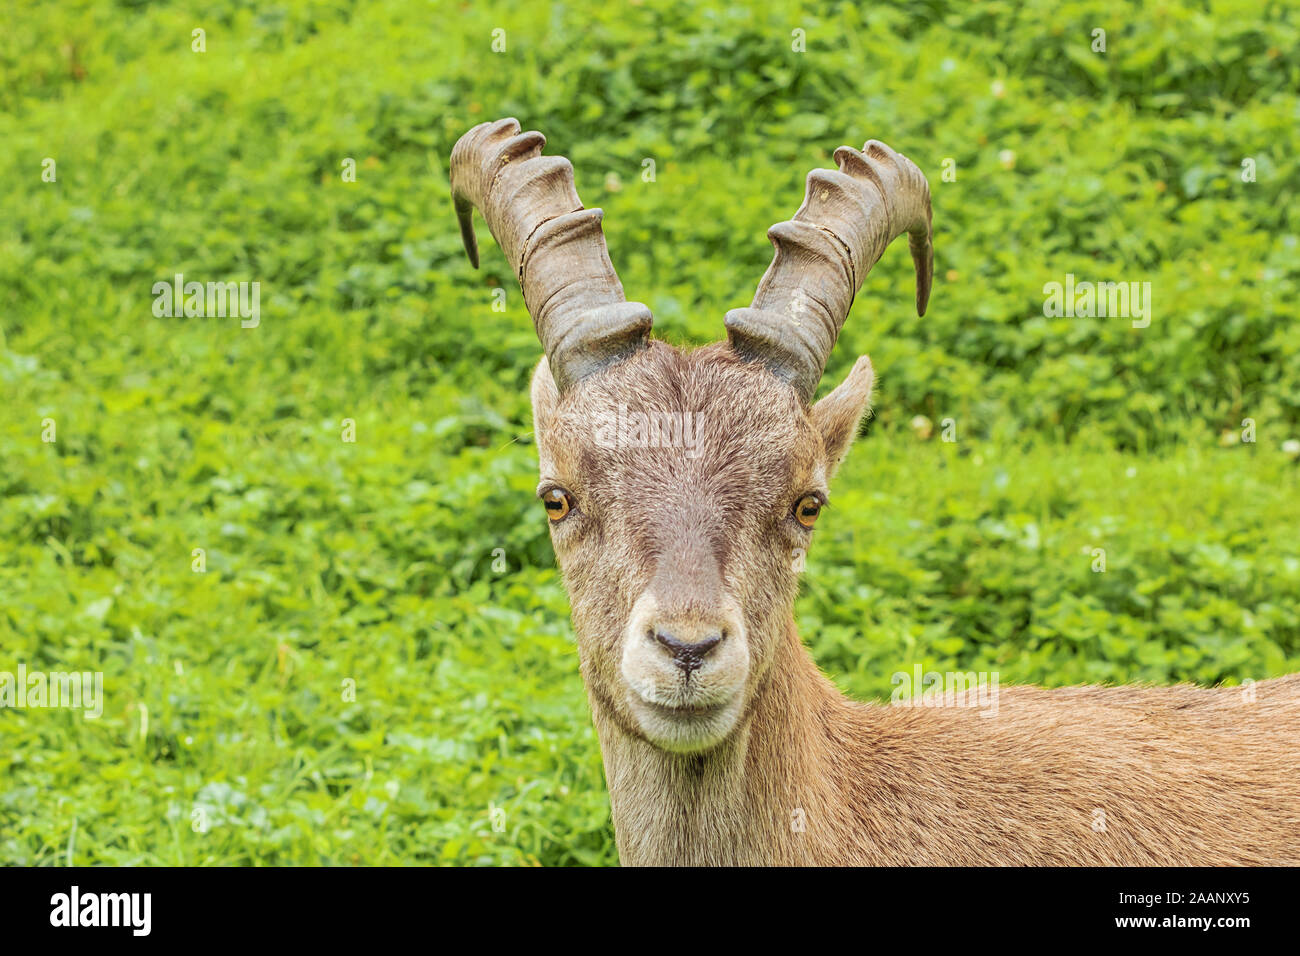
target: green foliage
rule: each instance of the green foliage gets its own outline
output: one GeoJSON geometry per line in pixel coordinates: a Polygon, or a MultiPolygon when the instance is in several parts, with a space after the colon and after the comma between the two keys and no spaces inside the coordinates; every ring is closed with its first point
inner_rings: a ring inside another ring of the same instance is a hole
{"type": "Polygon", "coordinates": [[[908,256],[893,248],[867,280],[823,388],[869,350],[881,377],[876,418],[838,479],[797,611],[817,659],[853,694],[886,698],[892,672],[911,666],[999,670],[1003,681],[1237,681],[1300,667],[1300,494],[1281,441],[1300,436],[1299,248],[1290,213],[1300,175],[1300,20],[1293,5],[1179,0],[1145,8],[1074,2],[766,5],[349,3],[344,0],[220,0],[200,6],[98,1],[24,8],[0,33],[0,386],[0,669],[103,670],[109,704],[98,722],[65,711],[0,711],[0,861],[26,863],[615,863],[608,808],[560,582],[536,502],[526,383],[539,351],[513,277],[484,229],[481,273],[465,264],[448,198],[445,160],[456,137],[480,120],[515,114],[573,160],[583,201],[604,207],[610,248],[629,295],[652,305],[661,337],[693,344],[718,338],[725,309],[746,304],[771,255],[764,230],[797,209],[806,173],[840,145],[877,137],[910,155],[931,177],[938,271],[929,315],[914,317],[908,256]],[[154,318],[151,285],[179,272],[196,280],[261,282],[262,320],[154,318]],[[1065,278],[1152,282],[1153,320],[1045,317],[1043,286],[1065,278]],[[958,422],[958,443],[918,442],[907,423],[918,414],[958,422]],[[1258,444],[1218,447],[1246,418],[1257,422],[1258,444]],[[1089,50],[1097,27],[1108,30],[1105,55],[1089,50]],[[58,442],[41,442],[42,419],[55,420],[58,442]],[[193,29],[206,30],[206,53],[190,52],[193,29]],[[57,182],[40,180],[44,158],[57,160],[57,182]],[[355,419],[357,442],[341,442],[342,419],[355,419]],[[357,182],[340,178],[343,158],[356,159],[357,182]],[[205,549],[207,573],[192,572],[193,548],[205,549]]]}

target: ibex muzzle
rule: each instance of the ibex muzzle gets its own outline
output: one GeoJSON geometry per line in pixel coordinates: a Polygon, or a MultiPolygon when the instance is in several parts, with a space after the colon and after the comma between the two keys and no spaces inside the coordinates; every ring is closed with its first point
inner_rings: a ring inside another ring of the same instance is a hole
{"type": "Polygon", "coordinates": [[[749,663],[745,624],[737,602],[727,589],[720,564],[728,557],[716,511],[697,499],[668,510],[675,514],[657,534],[660,545],[656,550],[649,585],[634,603],[623,639],[620,672],[630,690],[628,700],[645,737],[667,749],[688,751],[713,744],[729,732],[741,711],[749,663]]]}

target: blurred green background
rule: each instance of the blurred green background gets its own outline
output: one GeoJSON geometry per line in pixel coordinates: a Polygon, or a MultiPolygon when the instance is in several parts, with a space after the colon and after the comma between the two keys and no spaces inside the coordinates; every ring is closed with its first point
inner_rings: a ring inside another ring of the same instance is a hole
{"type": "Polygon", "coordinates": [[[799,207],[805,175],[840,146],[878,137],[911,157],[932,180],[937,271],[929,315],[915,318],[909,256],[894,247],[867,280],[828,369],[824,392],[866,351],[878,369],[877,411],[835,485],[835,508],[820,525],[796,615],[816,659],[850,694],[888,699],[892,672],[912,668],[999,670],[1003,682],[1235,682],[1300,670],[1300,501],[1294,440],[1300,439],[1299,250],[1293,213],[1300,174],[1300,11],[1295,3],[1032,3],[552,4],[218,0],[192,5],[101,2],[9,7],[0,43],[0,670],[103,670],[108,702],[98,722],[67,711],[0,710],[0,862],[25,864],[616,863],[608,806],[562,590],[534,489],[527,377],[541,353],[509,269],[480,222],[483,270],[466,265],[448,199],[446,160],[454,140],[476,122],[513,114],[573,160],[583,202],[604,207],[609,249],[630,297],[651,304],[661,338],[696,345],[721,337],[724,311],[747,303],[771,256],[764,230],[799,207]],[[261,320],[153,317],[151,285],[180,272],[197,281],[260,281],[261,320]],[[1066,277],[1152,283],[1153,319],[1044,317],[1043,285],[1066,277]]]}

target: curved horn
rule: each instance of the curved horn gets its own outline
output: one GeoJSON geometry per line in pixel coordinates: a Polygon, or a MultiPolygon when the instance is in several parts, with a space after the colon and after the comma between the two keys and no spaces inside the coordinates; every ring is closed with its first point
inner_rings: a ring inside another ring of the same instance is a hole
{"type": "Polygon", "coordinates": [[[577,195],[571,163],[563,157],[540,155],[546,139],[539,131],[521,132],[517,119],[509,118],[477,125],[458,140],[451,153],[449,179],[464,246],[473,267],[478,268],[477,244],[472,223],[472,209],[477,207],[515,272],[558,387],[562,392],[578,380],[644,345],[652,325],[651,311],[642,303],[628,302],[609,258],[600,224],[603,214],[600,208],[584,209],[577,195]]]}
{"type": "Polygon", "coordinates": [[[906,231],[916,271],[918,316],[925,313],[931,286],[933,266],[930,195],[926,178],[910,160],[873,139],[860,151],[842,145],[834,154],[839,170],[818,169],[808,174],[805,200],[792,220],[776,224],[767,233],[775,248],[774,258],[759,285],[750,307],[728,311],[725,322],[732,349],[745,358],[765,362],[810,403],[854,298],[867,274],[893,240],[906,231]]]}

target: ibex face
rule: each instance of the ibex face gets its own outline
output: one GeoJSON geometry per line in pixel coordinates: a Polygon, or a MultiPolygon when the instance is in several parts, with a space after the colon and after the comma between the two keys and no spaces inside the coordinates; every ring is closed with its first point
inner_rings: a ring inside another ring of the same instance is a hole
{"type": "Polygon", "coordinates": [[[540,466],[539,495],[547,508],[552,539],[569,590],[585,679],[595,701],[627,731],[672,751],[696,751],[717,743],[734,728],[768,671],[774,649],[789,621],[798,575],[818,512],[828,499],[827,482],[853,436],[870,394],[873,370],[864,357],[842,387],[811,409],[762,365],[743,361],[724,346],[684,353],[655,342],[622,362],[582,380],[561,397],[545,360],[534,375],[532,393],[540,466]]]}
{"type": "Polygon", "coordinates": [[[467,252],[478,265],[471,209],[479,207],[516,273],[547,357],[534,376],[532,394],[541,468],[540,494],[570,595],[586,684],[594,706],[629,733],[668,751],[695,752],[716,745],[736,729],[767,675],[782,629],[788,626],[798,570],[831,475],[851,442],[872,390],[872,367],[863,357],[842,386],[814,407],[810,403],[834,343],[863,278],[894,238],[907,231],[918,277],[917,310],[924,313],[932,271],[929,189],[917,167],[878,142],[835,151],[839,170],[816,170],[808,176],[808,195],[794,219],[771,228],[776,255],[750,306],[727,313],[728,341],[688,353],[649,340],[650,309],[626,300],[605,248],[600,210],[581,207],[567,159],[540,155],[546,139],[509,119],[477,126],[457,142],[449,164],[452,192],[467,252]]]}

